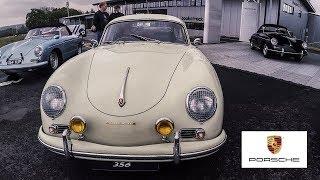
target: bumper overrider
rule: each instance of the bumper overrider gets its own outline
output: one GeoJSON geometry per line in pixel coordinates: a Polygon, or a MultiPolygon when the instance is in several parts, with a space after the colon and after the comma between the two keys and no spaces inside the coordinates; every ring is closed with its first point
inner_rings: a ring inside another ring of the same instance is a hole
{"type": "Polygon", "coordinates": [[[173,143],[165,143],[149,145],[128,147],[122,147],[102,145],[84,141],[72,139],[70,137],[71,132],[69,129],[65,129],[62,134],[62,138],[48,135],[44,133],[44,132],[41,126],[38,137],[39,141],[50,150],[56,153],[63,155],[68,159],[73,158],[102,161],[116,161],[139,162],[173,162],[177,164],[181,161],[200,158],[208,156],[218,151],[219,149],[226,141],[227,136],[224,130],[214,139],[199,141],[193,141],[183,142],[179,130],[175,134],[173,143]]]}

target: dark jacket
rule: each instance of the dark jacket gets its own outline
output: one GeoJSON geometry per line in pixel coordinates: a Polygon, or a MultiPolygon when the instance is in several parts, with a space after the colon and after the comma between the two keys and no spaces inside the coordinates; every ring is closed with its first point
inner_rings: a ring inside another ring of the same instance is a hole
{"type": "Polygon", "coordinates": [[[120,12],[116,13],[113,13],[109,16],[109,20],[112,21],[112,20],[122,16],[124,16],[124,14],[120,12]]]}
{"type": "Polygon", "coordinates": [[[108,24],[109,20],[109,14],[106,12],[101,12],[100,10],[96,12],[93,19],[93,24],[96,28],[96,31],[103,31],[106,25],[108,24]]]}

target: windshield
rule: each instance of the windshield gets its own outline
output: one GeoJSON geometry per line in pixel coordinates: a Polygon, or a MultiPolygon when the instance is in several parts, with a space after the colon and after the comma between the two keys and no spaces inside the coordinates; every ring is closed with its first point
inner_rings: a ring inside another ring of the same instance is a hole
{"type": "Polygon", "coordinates": [[[129,21],[127,22],[121,22],[113,24],[108,27],[102,40],[102,44],[120,42],[118,41],[125,42],[147,41],[156,42],[165,42],[169,43],[188,44],[187,37],[184,30],[183,26],[177,23],[164,21],[129,21]]]}
{"type": "Polygon", "coordinates": [[[38,28],[30,30],[26,36],[25,40],[26,39],[28,39],[34,37],[52,37],[56,35],[60,35],[59,29],[56,27],[47,27],[45,28],[38,28]]]}
{"type": "Polygon", "coordinates": [[[262,27],[264,28],[264,32],[275,32],[286,35],[287,36],[291,36],[287,29],[285,28],[279,27],[265,26],[266,27],[262,27]]]}

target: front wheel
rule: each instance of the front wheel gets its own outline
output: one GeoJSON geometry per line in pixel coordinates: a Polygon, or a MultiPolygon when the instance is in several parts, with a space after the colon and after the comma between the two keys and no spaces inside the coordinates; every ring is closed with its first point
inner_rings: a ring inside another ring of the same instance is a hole
{"type": "Polygon", "coordinates": [[[265,44],[262,51],[263,53],[263,55],[265,58],[269,58],[270,56],[270,52],[268,46],[265,44]]]}
{"type": "Polygon", "coordinates": [[[51,71],[55,71],[60,65],[61,61],[61,59],[56,51],[52,51],[49,57],[49,68],[51,71]]]}

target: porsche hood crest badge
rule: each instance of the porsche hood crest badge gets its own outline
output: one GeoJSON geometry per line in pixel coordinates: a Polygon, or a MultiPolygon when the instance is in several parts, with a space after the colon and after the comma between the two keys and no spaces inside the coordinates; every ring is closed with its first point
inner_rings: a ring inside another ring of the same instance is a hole
{"type": "Polygon", "coordinates": [[[276,154],[280,152],[282,144],[282,140],[281,136],[268,136],[267,139],[267,145],[268,149],[271,153],[276,154]]]}

